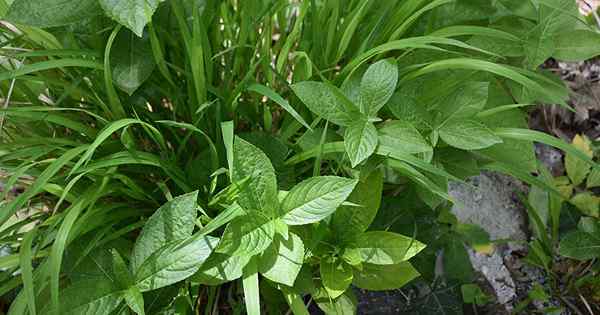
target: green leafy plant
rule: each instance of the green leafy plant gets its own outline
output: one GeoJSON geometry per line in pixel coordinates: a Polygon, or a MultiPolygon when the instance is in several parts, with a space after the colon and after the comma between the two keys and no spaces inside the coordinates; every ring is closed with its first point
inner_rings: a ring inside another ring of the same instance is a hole
{"type": "MultiPolygon", "coordinates": [[[[491,250],[489,237],[481,228],[458,222],[449,211],[452,201],[447,192],[448,181],[465,179],[485,169],[507,173],[554,192],[537,174],[533,142],[541,142],[561,148],[595,171],[597,166],[588,155],[555,138],[527,129],[525,107],[540,101],[564,105],[569,90],[551,74],[536,68],[549,57],[573,61],[598,55],[597,34],[579,16],[574,0],[518,1],[418,0],[300,1],[278,0],[219,1],[64,0],[0,0],[1,34],[2,139],[0,164],[5,174],[5,196],[0,213],[0,238],[8,254],[0,258],[0,294],[12,302],[8,314],[126,314],[195,313],[307,314],[310,302],[328,314],[356,313],[357,303],[351,286],[372,290],[390,290],[423,280],[433,288],[423,302],[445,294],[461,305],[460,290],[439,290],[443,283],[462,288],[467,303],[481,304],[488,299],[468,285],[474,279],[464,243],[484,252],[491,250]],[[443,274],[435,273],[436,261],[444,261],[443,274]]],[[[431,314],[446,313],[443,304],[419,303],[431,314]]]]}
{"type": "MultiPolygon", "coordinates": [[[[530,253],[527,262],[544,269],[553,280],[547,293],[543,287],[536,288],[537,294],[521,304],[525,307],[531,300],[548,301],[552,295],[564,301],[571,296],[578,296],[586,301],[581,292],[585,294],[595,305],[598,297],[596,293],[598,285],[597,277],[598,265],[593,261],[599,257],[599,212],[600,200],[592,190],[597,186],[597,170],[583,164],[572,154],[567,153],[564,157],[566,176],[552,177],[542,165],[542,177],[549,190],[533,187],[529,194],[528,201],[529,215],[535,238],[530,244],[530,253]],[[565,265],[572,270],[565,274],[565,265]],[[573,267],[569,259],[578,262],[573,267]],[[567,282],[566,286],[559,285],[567,282]],[[575,278],[572,274],[579,274],[575,278]]],[[[571,144],[590,158],[594,158],[594,152],[591,141],[586,136],[576,135],[571,144]]],[[[573,308],[574,303],[565,302],[565,307],[573,308]]]]}

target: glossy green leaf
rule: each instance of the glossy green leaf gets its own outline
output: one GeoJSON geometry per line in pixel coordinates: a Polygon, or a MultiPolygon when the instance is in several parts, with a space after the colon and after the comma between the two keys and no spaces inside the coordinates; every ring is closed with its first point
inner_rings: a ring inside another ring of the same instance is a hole
{"type": "Polygon", "coordinates": [[[413,238],[390,232],[380,231],[365,232],[357,238],[356,242],[349,246],[359,251],[362,261],[366,263],[381,265],[388,265],[397,264],[411,258],[425,248],[425,244],[418,241],[413,238]]]}
{"type": "Polygon", "coordinates": [[[135,33],[141,38],[145,25],[150,22],[154,13],[158,7],[159,3],[165,0],[98,0],[107,15],[119,23],[125,26],[135,33]]]}
{"type": "Polygon", "coordinates": [[[344,141],[346,152],[350,158],[351,166],[355,167],[362,162],[367,159],[373,154],[378,143],[378,137],[376,128],[372,123],[365,119],[358,119],[346,128],[344,136],[344,141]]]}
{"type": "Polygon", "coordinates": [[[135,275],[136,286],[143,292],[156,289],[167,286],[185,279],[197,272],[201,265],[209,256],[217,245],[219,239],[208,236],[193,236],[190,238],[178,241],[172,242],[162,247],[145,260],[143,264],[138,269],[135,275]]]}
{"type": "Polygon", "coordinates": [[[371,117],[376,116],[378,112],[387,102],[391,97],[395,90],[398,79],[398,67],[393,59],[385,59],[375,63],[369,67],[362,78],[360,86],[360,105],[361,111],[371,117]]]}
{"type": "Polygon", "coordinates": [[[197,207],[196,201],[198,193],[197,191],[176,197],[163,205],[148,219],[134,245],[130,263],[132,271],[137,271],[144,261],[160,248],[174,241],[185,239],[191,236],[193,231],[197,213],[196,207],[197,207]]]}
{"type": "Polygon", "coordinates": [[[440,138],[450,145],[457,148],[465,150],[475,150],[487,148],[495,144],[502,143],[502,139],[497,136],[489,129],[484,125],[478,122],[471,120],[460,120],[456,121],[450,121],[443,126],[439,131],[440,138]]]}
{"type": "Polygon", "coordinates": [[[336,299],[332,299],[328,296],[321,296],[315,297],[315,300],[320,309],[327,315],[335,315],[356,314],[358,302],[352,290],[348,290],[345,292],[336,299]]]}
{"type": "Polygon", "coordinates": [[[332,214],[348,197],[356,185],[358,181],[346,178],[331,176],[323,176],[321,177],[313,177],[305,180],[293,187],[282,202],[283,221],[290,225],[302,225],[317,222],[332,214]]]}
{"type": "Polygon", "coordinates": [[[353,276],[353,271],[350,265],[340,260],[331,258],[320,261],[320,274],[322,283],[326,291],[331,299],[335,299],[344,293],[349,287],[352,282],[353,276]]]}
{"type": "Polygon", "coordinates": [[[402,263],[391,265],[386,265],[362,264],[362,270],[356,270],[353,284],[358,287],[363,289],[375,291],[391,290],[400,288],[414,279],[421,275],[419,273],[409,262],[402,262],[402,263]]]}
{"type": "Polygon", "coordinates": [[[290,232],[287,240],[277,234],[273,242],[262,254],[258,261],[259,272],[266,278],[272,281],[293,287],[304,261],[304,245],[301,238],[297,235],[290,232]]]}

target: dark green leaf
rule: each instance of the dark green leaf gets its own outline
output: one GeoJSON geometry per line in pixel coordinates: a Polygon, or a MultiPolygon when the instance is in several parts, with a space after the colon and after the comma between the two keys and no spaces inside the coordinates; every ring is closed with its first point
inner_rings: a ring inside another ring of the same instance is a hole
{"type": "Polygon", "coordinates": [[[78,22],[85,19],[103,14],[97,0],[66,1],[62,0],[15,0],[10,7],[6,19],[12,22],[44,28],[61,26],[78,22]]]}
{"type": "Polygon", "coordinates": [[[379,170],[374,171],[365,178],[360,180],[355,188],[350,195],[347,200],[360,206],[342,206],[337,209],[332,217],[331,227],[336,238],[345,241],[349,241],[367,230],[376,215],[381,203],[383,184],[383,173],[379,170]]]}
{"type": "Polygon", "coordinates": [[[114,82],[118,88],[131,95],[148,79],[153,72],[155,67],[155,63],[153,56],[150,40],[147,36],[139,37],[135,36],[131,31],[121,31],[117,37],[111,51],[111,59],[112,75],[114,82]]]}
{"type": "Polygon", "coordinates": [[[396,151],[397,152],[412,154],[417,153],[429,152],[433,150],[430,144],[425,140],[421,134],[410,122],[402,121],[392,121],[384,124],[379,130],[379,141],[380,145],[379,150],[384,153],[389,153],[392,157],[396,151]]]}
{"type": "Polygon", "coordinates": [[[588,260],[600,257],[600,237],[597,235],[579,231],[575,231],[568,234],[561,240],[559,250],[560,255],[579,260],[588,260]]]}

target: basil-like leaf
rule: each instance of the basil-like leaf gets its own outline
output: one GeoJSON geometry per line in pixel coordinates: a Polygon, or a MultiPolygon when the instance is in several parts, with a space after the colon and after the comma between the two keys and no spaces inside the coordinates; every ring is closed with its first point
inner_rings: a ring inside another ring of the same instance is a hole
{"type": "Polygon", "coordinates": [[[372,264],[385,265],[396,264],[408,260],[425,248],[424,244],[412,238],[391,232],[381,231],[372,231],[360,235],[355,243],[349,246],[358,250],[363,262],[372,264]]]}
{"type": "Polygon", "coordinates": [[[317,222],[333,213],[348,197],[356,185],[358,181],[346,178],[331,176],[323,176],[321,177],[313,177],[303,181],[292,188],[292,189],[286,196],[282,203],[283,221],[289,225],[302,225],[317,222]]]}
{"type": "Polygon", "coordinates": [[[278,234],[274,241],[264,252],[260,257],[258,263],[259,272],[266,278],[272,281],[293,287],[304,261],[304,246],[301,238],[297,235],[290,232],[287,240],[278,234]]]}

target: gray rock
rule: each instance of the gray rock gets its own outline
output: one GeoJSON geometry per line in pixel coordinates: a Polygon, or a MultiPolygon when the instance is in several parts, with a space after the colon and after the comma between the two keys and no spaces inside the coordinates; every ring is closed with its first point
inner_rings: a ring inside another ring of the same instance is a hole
{"type": "MultiPolygon", "coordinates": [[[[454,182],[449,184],[449,195],[456,200],[452,211],[461,222],[479,225],[489,233],[492,240],[508,239],[518,241],[527,241],[526,215],[518,199],[517,191],[525,191],[526,187],[522,183],[507,176],[489,172],[485,172],[480,175],[470,179],[467,184],[454,182]]],[[[513,251],[526,249],[522,244],[509,243],[509,246],[497,247],[494,253],[490,255],[481,254],[469,249],[469,256],[475,270],[480,273],[494,290],[498,303],[503,304],[508,312],[512,309],[512,302],[516,300],[517,296],[516,286],[509,270],[504,263],[504,257],[513,251]]]]}

